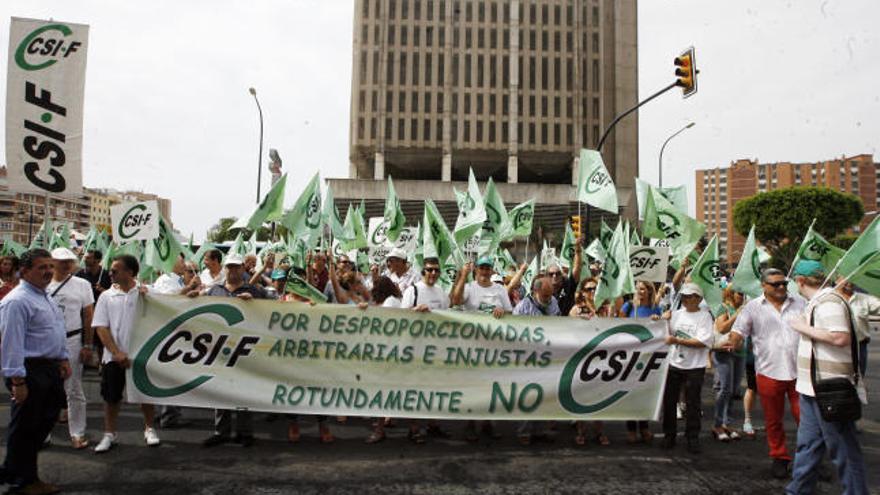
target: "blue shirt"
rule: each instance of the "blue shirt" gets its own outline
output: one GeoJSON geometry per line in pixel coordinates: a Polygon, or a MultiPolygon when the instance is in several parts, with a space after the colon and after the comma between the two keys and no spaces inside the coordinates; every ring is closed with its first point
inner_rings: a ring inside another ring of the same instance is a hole
{"type": "Polygon", "coordinates": [[[9,293],[0,303],[0,331],[2,331],[2,342],[0,342],[0,362],[5,377],[26,377],[24,362],[26,358],[68,359],[65,322],[60,307],[42,290],[22,279],[20,284],[9,293]]]}
{"type": "Polygon", "coordinates": [[[621,311],[628,317],[648,318],[654,315],[661,315],[662,313],[660,306],[639,306],[635,308],[635,315],[633,315],[633,302],[628,301],[621,307],[621,311]]]}
{"type": "Polygon", "coordinates": [[[514,315],[524,315],[537,316],[541,315],[550,316],[560,316],[560,309],[556,298],[552,296],[550,301],[546,306],[542,306],[530,295],[520,301],[514,309],[513,312],[514,315]]]}

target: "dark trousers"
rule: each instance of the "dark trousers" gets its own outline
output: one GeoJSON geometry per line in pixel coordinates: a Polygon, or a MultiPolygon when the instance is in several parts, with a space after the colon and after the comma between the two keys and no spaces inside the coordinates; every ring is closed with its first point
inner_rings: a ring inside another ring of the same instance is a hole
{"type": "Polygon", "coordinates": [[[705,368],[685,370],[669,366],[663,401],[663,426],[664,436],[668,438],[675,438],[677,431],[676,406],[681,388],[684,387],[686,408],[685,414],[686,418],[686,426],[685,431],[688,438],[697,438],[701,428],[701,400],[700,396],[705,373],[705,368]]]}
{"type": "Polygon", "coordinates": [[[235,431],[236,435],[244,437],[253,436],[252,413],[246,409],[228,410],[218,410],[215,410],[215,418],[214,422],[215,430],[215,434],[231,438],[233,430],[233,421],[232,416],[235,412],[235,431]]]}
{"type": "MultiPolygon", "coordinates": [[[[37,456],[44,440],[50,432],[58,418],[60,410],[66,405],[66,399],[58,361],[27,359],[25,365],[27,374],[26,379],[28,395],[23,405],[13,401],[7,436],[6,456],[2,471],[6,482],[13,485],[25,485],[38,481],[37,456]]],[[[11,380],[7,379],[6,386],[11,392],[11,380]]]]}

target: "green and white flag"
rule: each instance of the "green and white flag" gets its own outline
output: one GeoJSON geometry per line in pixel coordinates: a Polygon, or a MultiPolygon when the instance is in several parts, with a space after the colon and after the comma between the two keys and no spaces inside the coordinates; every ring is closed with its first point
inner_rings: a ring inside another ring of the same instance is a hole
{"type": "Polygon", "coordinates": [[[59,232],[53,232],[50,242],[49,250],[56,249],[54,248],[62,247],[70,249],[71,248],[70,239],[70,228],[68,222],[63,222],[60,226],[59,232]]]}
{"type": "Polygon", "coordinates": [[[175,237],[173,232],[169,227],[165,219],[160,214],[159,225],[159,235],[157,238],[147,241],[144,254],[144,262],[156,272],[171,272],[179,257],[183,250],[183,248],[175,237]]]}
{"type": "MultiPolygon", "coordinates": [[[[654,188],[657,191],[665,198],[681,213],[687,214],[688,208],[686,186],[682,185],[670,187],[654,188]]],[[[643,220],[647,204],[647,196],[648,190],[652,187],[649,183],[638,178],[635,178],[636,197],[639,210],[639,220],[643,220]]]]}
{"type": "Polygon", "coordinates": [[[454,256],[454,261],[459,265],[464,263],[464,257],[460,254],[454,237],[450,232],[443,219],[432,200],[426,199],[425,204],[422,226],[423,242],[423,258],[437,257],[441,264],[445,263],[450,256],[454,256]]]}
{"type": "Polygon", "coordinates": [[[11,255],[16,257],[20,257],[20,256],[29,249],[25,246],[16,242],[10,238],[5,238],[3,242],[2,250],[0,250],[0,255],[6,256],[11,255]]]}
{"type": "Polygon", "coordinates": [[[54,230],[52,221],[49,219],[44,220],[36,234],[31,241],[29,248],[30,249],[40,248],[47,249],[50,244],[54,230]]]}
{"type": "Polygon", "coordinates": [[[502,198],[499,194],[491,176],[488,180],[484,196],[485,202],[486,220],[483,225],[481,239],[483,243],[481,247],[481,252],[494,252],[501,241],[504,234],[512,230],[509,217],[502,198]]]}
{"type": "Polygon", "coordinates": [[[287,174],[284,174],[271,188],[264,197],[260,203],[249,215],[240,218],[229,228],[234,229],[246,229],[255,231],[261,227],[263,223],[281,220],[283,216],[283,206],[286,188],[286,184],[287,174]]]}
{"type": "Polygon", "coordinates": [[[507,240],[516,237],[529,237],[532,231],[535,206],[535,199],[529,199],[529,200],[516,206],[510,210],[509,215],[511,229],[509,233],[502,233],[502,240],[507,240]]]}
{"type": "Polygon", "coordinates": [[[722,306],[723,300],[722,294],[724,282],[724,274],[721,268],[717,236],[713,236],[701,255],[694,265],[691,274],[691,280],[702,288],[704,295],[704,299],[713,315],[718,316],[723,310],[722,306]]]}
{"type": "Polygon", "coordinates": [[[602,248],[599,237],[597,237],[589,244],[585,250],[585,254],[594,260],[603,261],[605,257],[603,248],[602,248]]]}
{"type": "Polygon", "coordinates": [[[246,254],[246,249],[245,242],[243,238],[243,235],[240,231],[234,240],[232,245],[227,252],[227,254],[237,254],[243,256],[246,254]]]}
{"type": "Polygon", "coordinates": [[[472,169],[469,174],[469,181],[467,193],[461,193],[455,190],[459,212],[454,229],[454,237],[457,243],[462,244],[476,234],[482,227],[487,218],[485,204],[479,189],[479,187],[472,169]]]}
{"type": "MultiPolygon", "coordinates": [[[[569,267],[569,273],[573,274],[575,267],[574,263],[577,246],[575,237],[570,225],[567,221],[563,242],[560,251],[560,261],[563,266],[569,267]]],[[[590,273],[588,261],[582,255],[581,260],[580,279],[578,282],[582,281],[590,273]]]]}
{"type": "Polygon", "coordinates": [[[353,232],[346,232],[344,228],[343,223],[335,204],[335,200],[331,186],[328,183],[326,190],[323,208],[322,217],[324,221],[330,227],[330,232],[334,239],[349,241],[353,238],[353,232]]]}
{"type": "Polygon", "coordinates": [[[755,238],[755,226],[753,225],[750,230],[737,267],[732,279],[732,289],[753,298],[758,297],[764,292],[761,286],[761,259],[759,250],[757,248],[755,238]]]}
{"type": "Polygon", "coordinates": [[[600,153],[594,150],[582,149],[580,153],[577,197],[578,201],[615,214],[619,213],[619,206],[616,188],[605,166],[600,153]]]}
{"type": "Polygon", "coordinates": [[[245,251],[244,255],[252,254],[255,255],[257,254],[258,245],[257,238],[257,233],[255,229],[252,233],[250,238],[245,245],[245,251]]]}
{"type": "Polygon", "coordinates": [[[387,193],[384,214],[384,220],[387,227],[386,232],[386,236],[389,241],[395,242],[399,236],[405,225],[406,220],[404,215],[391,178],[390,174],[387,180],[387,193]]]}
{"type": "Polygon", "coordinates": [[[367,236],[365,229],[363,217],[359,208],[354,208],[350,203],[343,228],[346,238],[339,239],[341,245],[344,251],[349,251],[368,247],[367,236]]]}
{"type": "Polygon", "coordinates": [[[615,231],[606,224],[604,220],[602,220],[600,226],[600,231],[599,240],[603,255],[609,251],[611,244],[615,231]]]}
{"type": "Polygon", "coordinates": [[[676,266],[689,255],[705,232],[705,225],[679,211],[664,197],[658,193],[653,188],[649,187],[645,217],[642,227],[642,236],[651,238],[668,240],[671,250],[673,266],[676,266]]]}
{"type": "Polygon", "coordinates": [[[523,274],[521,281],[522,286],[525,290],[526,294],[530,294],[531,292],[532,281],[533,281],[538,272],[538,257],[539,256],[535,255],[532,260],[523,274]]]}
{"type": "Polygon", "coordinates": [[[846,251],[830,243],[820,234],[813,229],[814,221],[810,226],[796,254],[792,267],[796,265],[799,260],[803,259],[817,261],[821,263],[828,273],[835,268],[837,264],[846,253],[846,251]]]}
{"type": "Polygon", "coordinates": [[[624,235],[622,226],[619,222],[614,231],[609,248],[606,252],[606,256],[594,298],[597,308],[601,306],[604,301],[612,301],[625,294],[635,293],[635,285],[629,260],[628,241],[624,235]]]}
{"type": "Polygon", "coordinates": [[[327,297],[310,284],[297,275],[292,272],[290,272],[287,279],[287,283],[284,291],[295,294],[314,302],[319,303],[327,302],[327,297]]]}
{"type": "MultiPolygon", "coordinates": [[[[876,217],[856,240],[845,254],[838,262],[835,270],[836,274],[844,277],[860,288],[873,295],[880,296],[880,257],[876,256],[880,248],[880,217],[876,217]]],[[[834,283],[833,277],[830,283],[834,283]]]]}
{"type": "Polygon", "coordinates": [[[319,175],[316,173],[306,187],[291,209],[286,212],[282,219],[282,223],[296,238],[303,239],[310,243],[317,243],[321,221],[321,199],[319,183],[319,175]]]}
{"type": "Polygon", "coordinates": [[[203,262],[205,254],[208,251],[216,248],[216,245],[212,243],[205,240],[199,247],[189,258],[189,260],[197,264],[200,269],[204,269],[204,264],[203,262]]]}

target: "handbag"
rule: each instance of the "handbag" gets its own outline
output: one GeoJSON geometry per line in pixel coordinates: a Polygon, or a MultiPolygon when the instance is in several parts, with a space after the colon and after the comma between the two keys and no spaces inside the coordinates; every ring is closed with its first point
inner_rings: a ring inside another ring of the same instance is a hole
{"type": "MultiPolygon", "coordinates": [[[[822,418],[828,422],[842,422],[855,421],[861,418],[861,402],[855,386],[860,381],[857,344],[852,315],[848,303],[836,294],[832,293],[844,303],[850,328],[853,375],[855,384],[847,377],[838,377],[819,380],[818,375],[815,341],[811,339],[813,343],[810,365],[810,375],[816,401],[819,407],[822,418]]],[[[814,317],[811,311],[810,322],[813,326],[814,317]]]]}

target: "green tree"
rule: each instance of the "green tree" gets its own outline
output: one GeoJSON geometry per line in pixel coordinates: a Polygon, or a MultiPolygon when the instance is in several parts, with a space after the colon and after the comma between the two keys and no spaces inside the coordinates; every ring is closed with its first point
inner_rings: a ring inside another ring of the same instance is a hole
{"type": "Polygon", "coordinates": [[[771,265],[780,268],[785,268],[791,264],[809,226],[816,219],[814,229],[827,239],[832,239],[858,223],[864,217],[864,207],[860,198],[850,193],[844,193],[823,187],[800,186],[761,193],[737,202],[733,210],[733,226],[740,235],[746,236],[754,223],[756,239],[764,245],[772,256],[771,265]]]}

